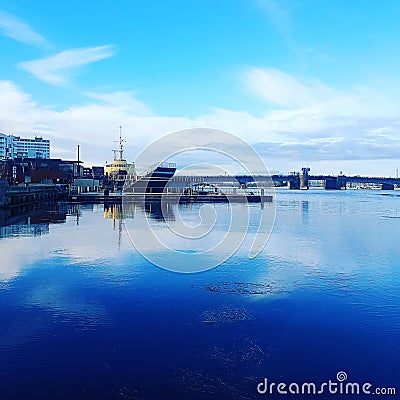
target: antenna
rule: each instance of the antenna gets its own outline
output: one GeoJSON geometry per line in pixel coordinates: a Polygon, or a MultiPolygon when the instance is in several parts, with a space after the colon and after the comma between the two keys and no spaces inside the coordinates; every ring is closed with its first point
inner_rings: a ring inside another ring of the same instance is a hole
{"type": "MultiPolygon", "coordinates": [[[[119,151],[120,155],[119,161],[123,159],[123,151],[124,153],[123,146],[123,142],[125,142],[125,141],[122,137],[122,126],[119,126],[119,150],[115,150],[115,151],[119,151]]],[[[116,159],[116,156],[113,157],[116,159]]]]}

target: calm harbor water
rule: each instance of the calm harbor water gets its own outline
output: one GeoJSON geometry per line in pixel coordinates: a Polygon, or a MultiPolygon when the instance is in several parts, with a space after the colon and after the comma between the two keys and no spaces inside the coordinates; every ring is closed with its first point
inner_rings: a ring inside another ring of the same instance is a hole
{"type": "MultiPolygon", "coordinates": [[[[300,192],[279,190],[276,199],[276,221],[268,244],[258,257],[250,259],[240,252],[218,267],[198,274],[179,274],[161,269],[151,264],[134,249],[125,229],[128,219],[150,218],[156,230],[168,229],[156,209],[136,209],[125,221],[119,208],[99,205],[83,206],[63,204],[6,221],[0,229],[0,369],[1,399],[248,399],[268,397],[257,394],[257,384],[267,378],[271,382],[314,382],[318,384],[336,379],[338,371],[345,371],[349,382],[369,382],[375,387],[397,387],[400,392],[400,192],[348,191],[332,192],[313,190],[300,192]]],[[[179,211],[182,216],[197,213],[200,204],[189,208],[173,206],[166,217],[173,221],[179,211]]],[[[223,214],[228,206],[217,203],[215,210],[223,214]]],[[[260,212],[260,205],[249,205],[253,213],[260,212]]],[[[325,394],[318,398],[339,398],[344,396],[325,394]]],[[[277,394],[269,398],[296,398],[277,394]]]]}

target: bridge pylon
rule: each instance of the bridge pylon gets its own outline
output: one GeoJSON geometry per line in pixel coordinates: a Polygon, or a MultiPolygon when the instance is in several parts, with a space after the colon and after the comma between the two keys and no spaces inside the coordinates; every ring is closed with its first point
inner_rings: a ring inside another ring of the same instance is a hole
{"type": "Polygon", "coordinates": [[[302,167],[302,172],[300,178],[300,189],[307,190],[309,189],[309,176],[310,168],[308,167],[302,167]]]}

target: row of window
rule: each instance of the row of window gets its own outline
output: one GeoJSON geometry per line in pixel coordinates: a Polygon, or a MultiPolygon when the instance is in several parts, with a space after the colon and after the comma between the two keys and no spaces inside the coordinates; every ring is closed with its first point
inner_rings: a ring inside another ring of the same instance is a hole
{"type": "Polygon", "coordinates": [[[0,133],[0,160],[8,159],[12,159],[18,157],[50,158],[50,141],[46,139],[42,139],[41,137],[37,137],[34,139],[23,139],[19,137],[15,136],[11,136],[0,133]]]}

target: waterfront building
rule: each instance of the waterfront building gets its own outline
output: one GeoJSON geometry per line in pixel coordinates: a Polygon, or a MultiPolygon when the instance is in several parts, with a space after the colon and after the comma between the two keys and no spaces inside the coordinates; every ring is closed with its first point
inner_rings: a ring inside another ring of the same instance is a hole
{"type": "Polygon", "coordinates": [[[14,142],[16,157],[38,158],[43,159],[50,159],[50,140],[39,137],[36,136],[34,139],[29,139],[17,137],[14,137],[14,142]]]}
{"type": "Polygon", "coordinates": [[[16,158],[27,158],[50,159],[50,140],[41,138],[37,136],[33,139],[27,138],[22,138],[18,136],[11,135],[7,135],[3,133],[0,133],[0,160],[4,161],[7,160],[12,160],[16,158]]]}
{"type": "Polygon", "coordinates": [[[104,179],[104,175],[105,175],[104,171],[104,167],[98,166],[93,166],[91,167],[84,167],[82,177],[86,179],[91,179],[100,180],[100,181],[104,179]]]}
{"type": "Polygon", "coordinates": [[[52,183],[71,184],[73,180],[82,176],[83,167],[81,166],[81,162],[77,161],[56,159],[24,158],[15,158],[11,160],[0,161],[0,176],[6,178],[10,184],[13,183],[38,183],[45,184],[52,183]]]}
{"type": "Polygon", "coordinates": [[[6,134],[0,133],[0,160],[11,160],[15,158],[16,154],[15,155],[14,137],[6,134]]]}
{"type": "Polygon", "coordinates": [[[77,179],[74,179],[73,184],[71,188],[71,190],[75,192],[80,193],[98,192],[100,189],[100,181],[95,179],[85,178],[81,178],[77,179]]]}

